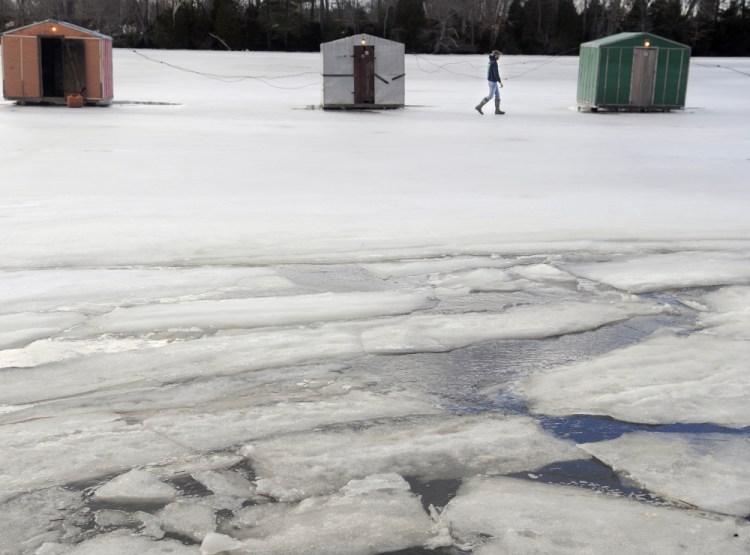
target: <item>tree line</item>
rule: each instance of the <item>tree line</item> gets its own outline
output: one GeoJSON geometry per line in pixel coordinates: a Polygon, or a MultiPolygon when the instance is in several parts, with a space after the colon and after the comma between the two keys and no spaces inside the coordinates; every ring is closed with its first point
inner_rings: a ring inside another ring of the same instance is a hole
{"type": "Polygon", "coordinates": [[[750,56],[750,0],[0,0],[0,24],[5,31],[48,18],[65,21],[112,36],[116,47],[298,51],[318,51],[321,43],[358,33],[366,33],[405,43],[408,53],[478,53],[497,49],[510,54],[576,54],[580,43],[625,31],[650,32],[692,46],[694,55],[750,56]]]}

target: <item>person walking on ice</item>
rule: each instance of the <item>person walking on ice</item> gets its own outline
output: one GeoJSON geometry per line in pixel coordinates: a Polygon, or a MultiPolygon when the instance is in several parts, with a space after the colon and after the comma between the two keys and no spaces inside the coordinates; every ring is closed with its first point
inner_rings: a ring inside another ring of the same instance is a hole
{"type": "Polygon", "coordinates": [[[501,54],[498,50],[493,50],[489,57],[487,76],[489,88],[489,92],[488,96],[484,97],[475,108],[480,114],[483,114],[482,108],[494,95],[495,109],[495,114],[503,115],[505,112],[500,110],[500,95],[499,88],[503,88],[503,85],[499,75],[498,64],[498,60],[501,54]]]}

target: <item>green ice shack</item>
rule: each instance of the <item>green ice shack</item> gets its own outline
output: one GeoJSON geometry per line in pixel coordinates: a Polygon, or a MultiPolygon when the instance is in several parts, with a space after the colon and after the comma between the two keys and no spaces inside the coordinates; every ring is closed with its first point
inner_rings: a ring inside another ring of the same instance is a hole
{"type": "Polygon", "coordinates": [[[689,46],[649,33],[639,32],[626,32],[580,44],[577,102],[579,110],[588,109],[595,111],[599,109],[645,111],[665,111],[684,108],[691,50],[689,46]]]}

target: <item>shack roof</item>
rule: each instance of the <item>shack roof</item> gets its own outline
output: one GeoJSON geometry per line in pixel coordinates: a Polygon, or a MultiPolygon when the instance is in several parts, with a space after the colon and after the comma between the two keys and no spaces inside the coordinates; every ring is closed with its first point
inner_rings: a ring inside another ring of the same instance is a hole
{"type": "Polygon", "coordinates": [[[19,34],[34,27],[46,24],[53,24],[68,28],[75,31],[93,36],[100,39],[113,40],[110,36],[66,22],[64,22],[52,19],[47,19],[45,20],[26,25],[18,28],[12,29],[0,34],[1,36],[19,34]]]}
{"type": "Polygon", "coordinates": [[[654,46],[658,46],[689,49],[690,46],[650,33],[642,32],[624,32],[616,34],[580,44],[581,46],[594,47],[622,45],[624,46],[633,45],[639,45],[646,39],[650,40],[654,46]]]}

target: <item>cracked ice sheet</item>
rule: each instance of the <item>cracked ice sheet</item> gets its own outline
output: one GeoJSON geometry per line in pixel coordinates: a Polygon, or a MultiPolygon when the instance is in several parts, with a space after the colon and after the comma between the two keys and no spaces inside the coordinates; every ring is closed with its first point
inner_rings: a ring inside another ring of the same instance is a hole
{"type": "Polygon", "coordinates": [[[76,330],[70,336],[104,333],[132,334],[166,330],[198,328],[203,331],[239,328],[249,328],[297,325],[338,320],[349,320],[403,314],[433,306],[435,302],[430,300],[424,292],[378,291],[374,292],[336,293],[210,301],[201,301],[173,304],[161,304],[122,308],[92,319],[85,326],[76,330]]]}
{"type": "Polygon", "coordinates": [[[593,360],[555,369],[546,374],[530,378],[523,384],[533,412],[556,416],[588,414],[609,416],[623,421],[653,424],[709,422],[730,427],[740,428],[750,425],[750,375],[747,371],[747,361],[750,357],[750,343],[699,333],[686,337],[677,336],[665,331],[657,333],[638,344],[611,352],[593,360]]]}
{"type": "Polygon", "coordinates": [[[194,409],[163,412],[144,421],[145,427],[162,436],[195,449],[204,451],[226,448],[236,444],[276,435],[305,430],[310,430],[321,426],[382,418],[441,413],[429,399],[398,392],[379,394],[366,391],[352,390],[342,394],[334,394],[310,401],[291,401],[283,400],[265,405],[204,412],[194,409]]]}
{"type": "Polygon", "coordinates": [[[664,307],[640,302],[621,302],[615,303],[593,302],[561,302],[555,304],[524,306],[517,306],[499,314],[477,313],[458,314],[416,315],[405,318],[396,323],[373,328],[363,332],[362,339],[365,350],[371,353],[386,354],[428,352],[443,352],[485,341],[505,339],[536,339],[585,331],[638,316],[656,315],[664,311],[664,307]]]}
{"type": "Polygon", "coordinates": [[[750,256],[741,252],[678,252],[643,256],[629,256],[607,262],[577,263],[564,265],[563,269],[577,276],[604,283],[622,290],[638,293],[690,287],[744,284],[750,283],[750,256]]]}
{"type": "Polygon", "coordinates": [[[280,368],[247,372],[231,376],[189,380],[183,383],[160,384],[154,380],[122,386],[112,391],[106,389],[85,394],[28,405],[16,405],[0,411],[0,424],[65,414],[69,415],[82,412],[116,412],[137,415],[188,407],[199,407],[206,412],[240,406],[244,407],[268,404],[282,399],[286,401],[302,401],[341,394],[372,380],[367,376],[353,376],[348,366],[341,364],[330,364],[280,368]]]}
{"type": "Polygon", "coordinates": [[[118,530],[107,534],[103,534],[74,546],[56,543],[46,544],[36,551],[35,555],[102,555],[106,554],[129,555],[201,555],[200,550],[197,546],[187,546],[175,540],[164,539],[155,541],[127,530],[118,530]]]}
{"type": "Polygon", "coordinates": [[[570,365],[527,380],[524,385],[532,410],[550,415],[593,414],[610,416],[625,421],[653,424],[709,422],[730,427],[742,428],[750,425],[750,375],[747,371],[747,362],[750,358],[750,341],[746,339],[750,313],[750,287],[729,287],[707,295],[705,299],[712,312],[705,312],[700,321],[707,327],[704,331],[685,337],[663,330],[637,344],[611,352],[593,360],[570,365]]]}
{"type": "Polygon", "coordinates": [[[272,269],[259,267],[247,268],[224,267],[196,268],[163,267],[159,268],[136,268],[114,269],[88,268],[47,269],[28,271],[0,271],[0,304],[6,311],[19,309],[39,311],[61,309],[100,312],[116,306],[144,304],[150,302],[175,302],[251,292],[255,296],[273,293],[293,291],[295,285],[272,269]]]}
{"type": "Polygon", "coordinates": [[[750,341],[750,287],[737,286],[724,288],[706,295],[705,299],[712,312],[704,315],[701,320],[707,327],[707,333],[715,334],[739,340],[750,341]]]}
{"type": "Polygon", "coordinates": [[[336,491],[350,480],[389,471],[423,480],[460,478],[486,472],[503,473],[533,470],[557,461],[579,459],[582,453],[572,444],[552,437],[538,427],[531,419],[524,417],[474,416],[442,416],[384,421],[298,434],[254,442],[242,449],[256,473],[258,492],[286,501],[292,501],[336,491]]]}
{"type": "Polygon", "coordinates": [[[750,515],[750,468],[747,463],[750,459],[750,438],[724,434],[682,434],[634,432],[614,440],[578,445],[585,451],[650,491],[671,499],[688,503],[702,509],[743,517],[750,515]]]}
{"type": "Polygon", "coordinates": [[[131,387],[137,384],[160,384],[236,374],[322,360],[333,360],[361,354],[362,348],[356,326],[331,324],[315,329],[294,329],[209,337],[183,342],[174,342],[165,346],[112,354],[95,355],[29,368],[3,370],[0,374],[0,406],[24,404],[116,388],[131,387]]]}
{"type": "Polygon", "coordinates": [[[430,537],[432,523],[423,509],[418,497],[410,492],[407,482],[397,474],[387,473],[353,481],[331,495],[307,498],[299,504],[279,503],[252,506],[241,510],[226,526],[226,533],[238,539],[234,541],[225,536],[210,535],[204,540],[201,550],[206,555],[227,551],[233,554],[287,555],[291,553],[303,553],[313,555],[368,555],[394,551],[420,546],[430,537]]]}
{"type": "Polygon", "coordinates": [[[32,553],[45,542],[56,542],[68,537],[75,536],[79,531],[78,526],[85,518],[88,509],[84,506],[83,493],[71,491],[60,487],[54,487],[16,496],[3,505],[0,521],[0,552],[4,555],[17,555],[32,553]]]}
{"type": "Polygon", "coordinates": [[[90,479],[136,466],[190,454],[189,450],[137,424],[129,424],[117,415],[99,413],[73,416],[61,416],[0,426],[0,468],[4,469],[0,477],[0,501],[6,495],[31,489],[90,479]]]}
{"type": "Polygon", "coordinates": [[[448,273],[481,269],[503,269],[518,265],[518,260],[493,256],[491,257],[463,257],[429,258],[396,262],[390,262],[367,264],[361,264],[366,270],[384,279],[393,278],[400,278],[425,274],[448,273]]]}
{"type": "Polygon", "coordinates": [[[35,341],[57,335],[67,329],[80,323],[85,319],[84,315],[68,312],[44,313],[25,312],[21,313],[0,314],[0,350],[22,347],[35,341]]]}
{"type": "Polygon", "coordinates": [[[657,506],[625,498],[606,495],[575,487],[539,483],[511,478],[497,477],[493,478],[476,478],[466,481],[442,513],[442,522],[448,526],[458,545],[473,545],[475,555],[488,555],[500,553],[549,553],[579,555],[599,555],[603,553],[615,553],[623,555],[662,555],[666,553],[739,555],[750,552],[750,524],[734,518],[703,514],[696,511],[657,506]]]}

